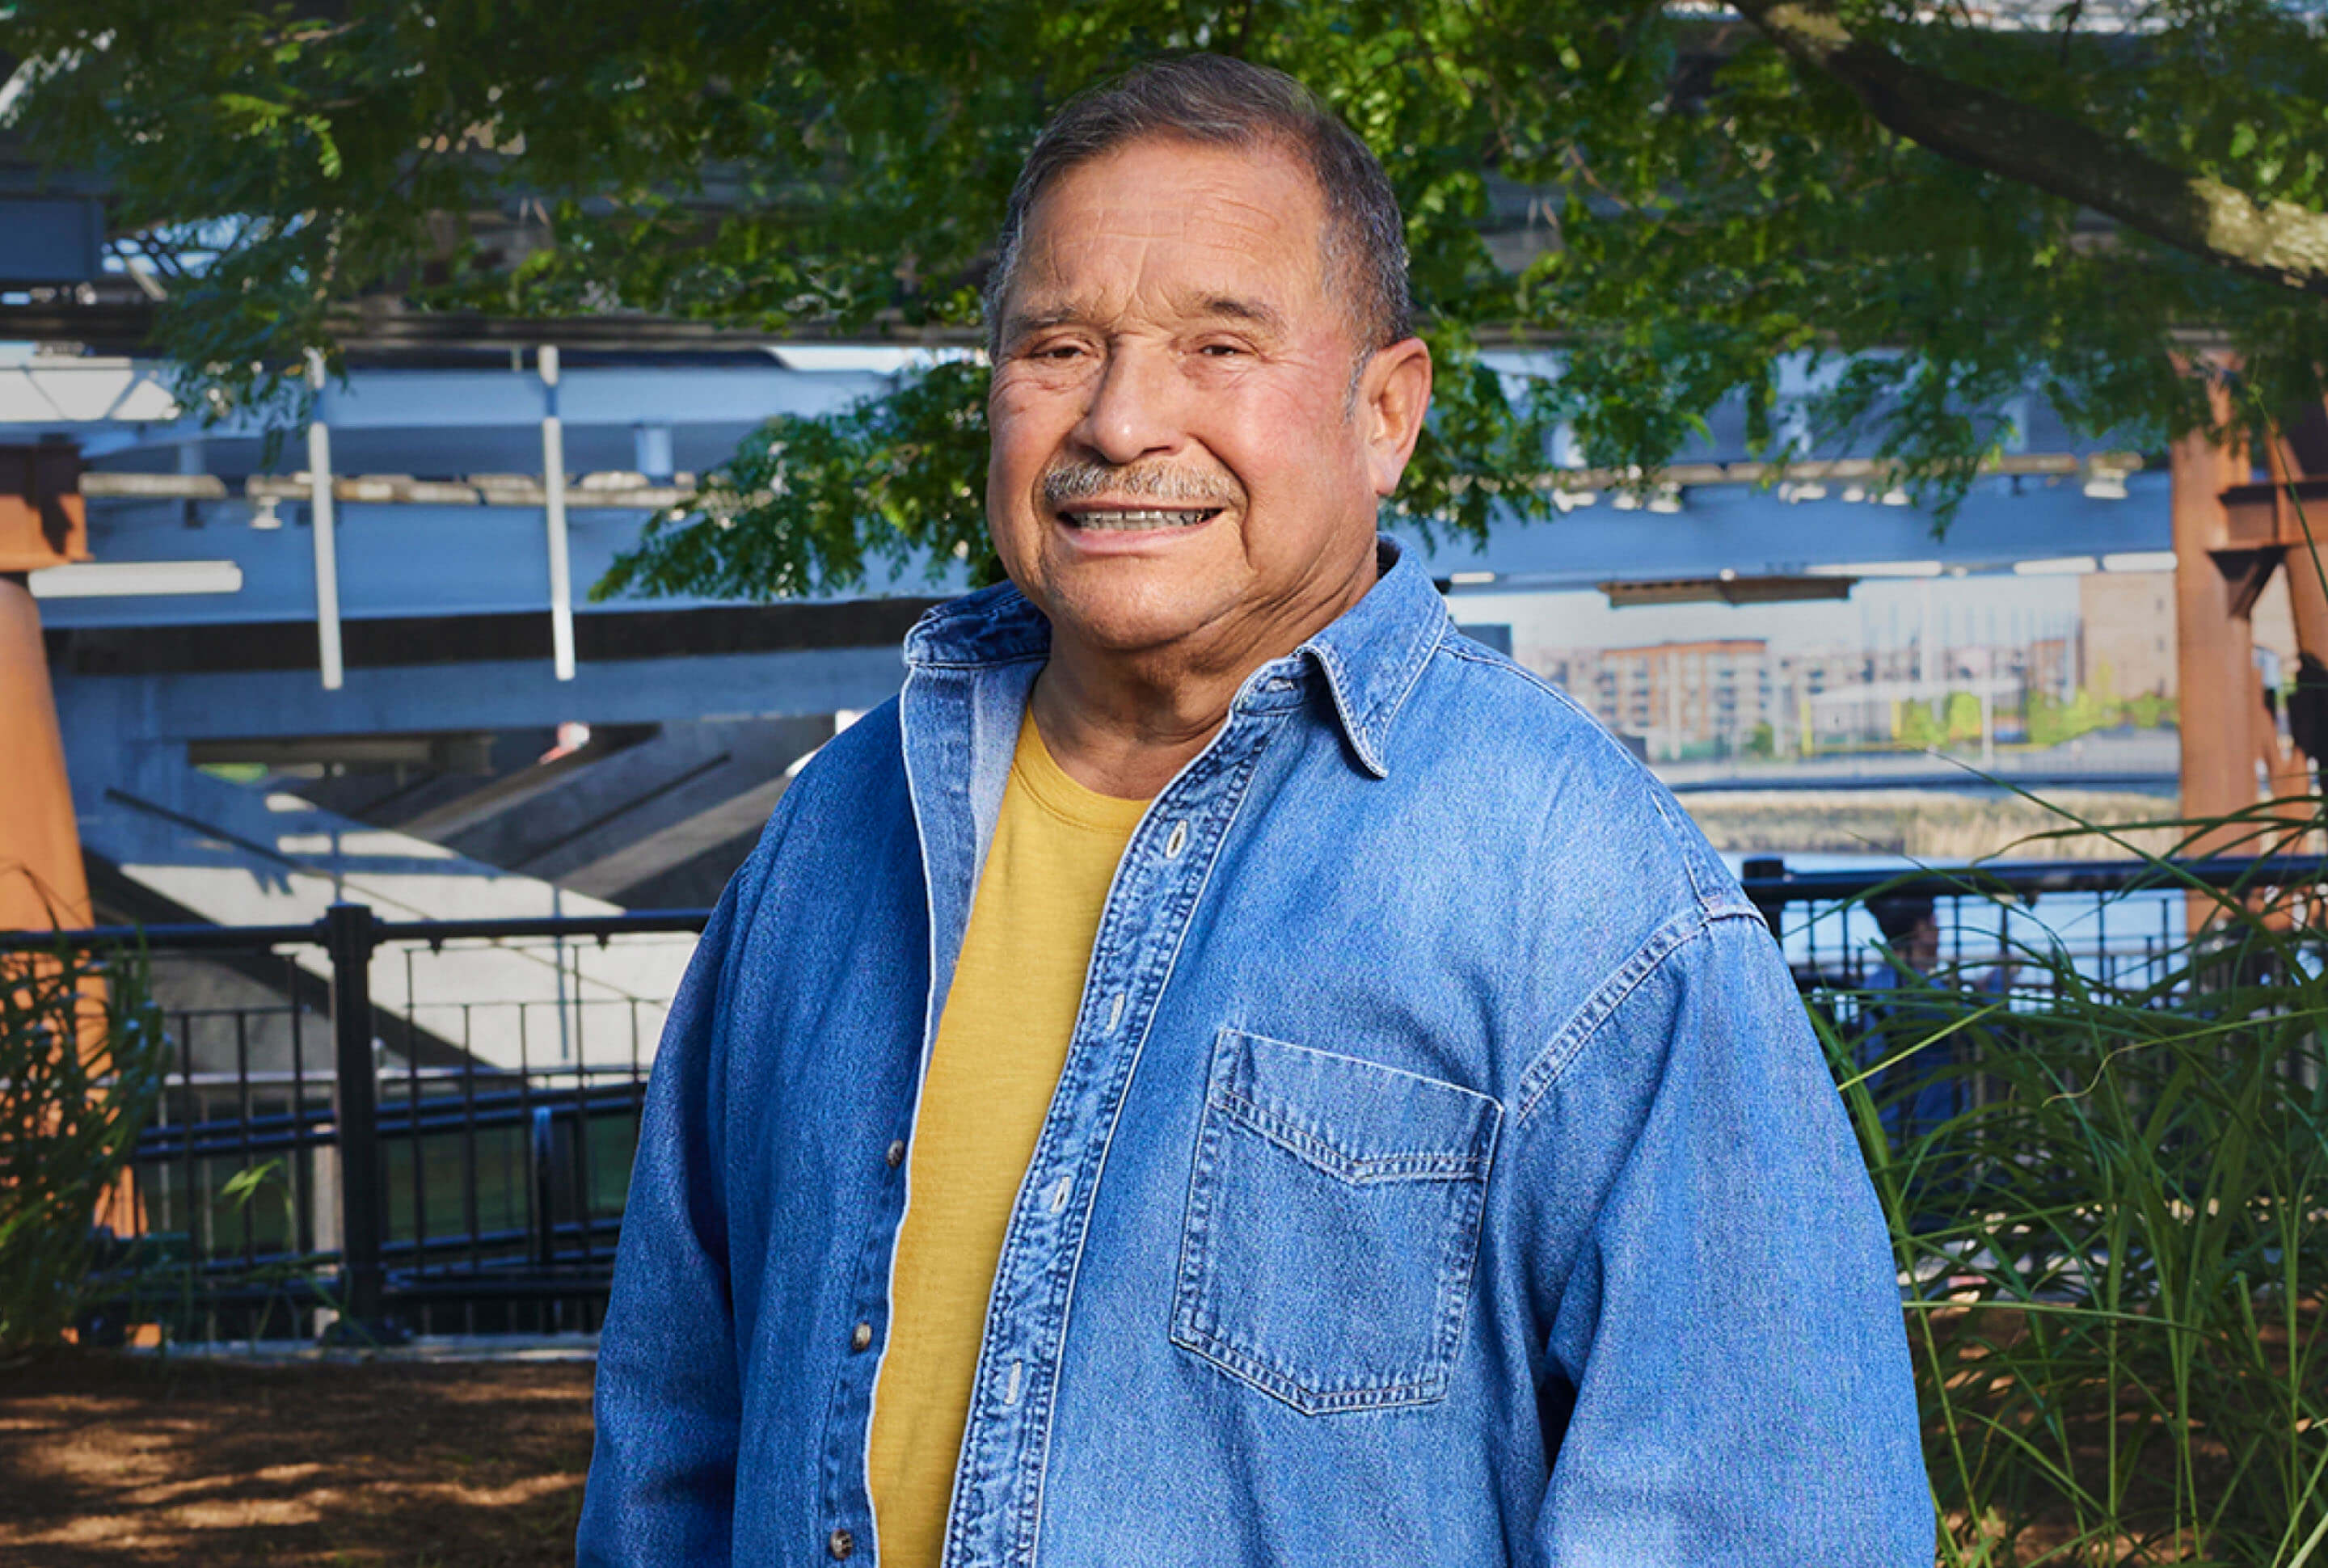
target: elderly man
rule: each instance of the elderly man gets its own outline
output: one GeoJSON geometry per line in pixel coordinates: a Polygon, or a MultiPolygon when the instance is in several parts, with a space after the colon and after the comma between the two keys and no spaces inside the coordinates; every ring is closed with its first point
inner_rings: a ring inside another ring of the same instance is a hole
{"type": "Polygon", "coordinates": [[[1933,1540],[1893,1270],[1871,1190],[1786,970],[1753,908],[1668,795],[1560,693],[1456,633],[1424,572],[1375,533],[1424,421],[1432,369],[1411,326],[1401,221],[1381,169],[1350,133],[1280,74],[1202,56],[1150,67],[1068,106],[1038,140],[1011,200],[992,283],[990,526],[1012,582],[936,610],[910,636],[904,693],[833,741],[793,786],[708,930],[655,1066],[599,1364],[597,1442],[580,1535],[587,1563],[872,1562],[892,1568],[1409,1568],[1416,1563],[1926,1568],[1933,1540]]]}

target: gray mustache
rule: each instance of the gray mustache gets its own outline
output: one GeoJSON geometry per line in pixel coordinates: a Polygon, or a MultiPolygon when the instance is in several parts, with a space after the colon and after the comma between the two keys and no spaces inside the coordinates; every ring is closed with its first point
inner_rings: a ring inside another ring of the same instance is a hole
{"type": "Polygon", "coordinates": [[[1164,467],[1124,467],[1065,460],[1047,469],[1041,478],[1042,500],[1050,507],[1105,496],[1208,506],[1229,506],[1242,501],[1241,488],[1225,476],[1188,473],[1164,467]]]}

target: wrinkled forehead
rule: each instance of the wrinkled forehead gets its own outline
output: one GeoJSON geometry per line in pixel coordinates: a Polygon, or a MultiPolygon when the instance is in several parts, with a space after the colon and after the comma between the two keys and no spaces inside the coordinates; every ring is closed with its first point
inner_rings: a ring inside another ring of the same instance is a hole
{"type": "Polygon", "coordinates": [[[1291,325],[1292,317],[1328,300],[1325,204],[1305,164],[1273,146],[1230,147],[1156,137],[1135,142],[1065,170],[1031,206],[1004,306],[1006,337],[1015,324],[1055,318],[1062,312],[1112,312],[1133,305],[1178,313],[1235,314],[1241,307],[1261,324],[1291,325]]]}

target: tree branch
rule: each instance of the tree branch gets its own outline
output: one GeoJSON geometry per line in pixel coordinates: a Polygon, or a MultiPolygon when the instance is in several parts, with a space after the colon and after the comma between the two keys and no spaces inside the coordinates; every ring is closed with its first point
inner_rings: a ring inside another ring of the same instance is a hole
{"type": "Polygon", "coordinates": [[[2158,241],[2254,278],[2293,289],[2328,296],[2328,215],[2284,201],[2261,202],[2211,176],[2191,174],[2092,128],[1997,93],[1924,70],[1854,34],[1826,0],[1736,0],[1738,9],[1788,55],[1848,87],[1878,122],[1895,133],[1958,164],[2015,180],[2095,210],[2158,241]]]}

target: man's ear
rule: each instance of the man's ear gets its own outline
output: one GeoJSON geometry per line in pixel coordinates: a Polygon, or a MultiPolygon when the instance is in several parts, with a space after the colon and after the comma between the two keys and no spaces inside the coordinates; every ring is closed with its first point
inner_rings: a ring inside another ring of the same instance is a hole
{"type": "Polygon", "coordinates": [[[1366,446],[1373,485],[1378,496],[1386,498],[1394,493],[1420,435],[1432,394],[1433,369],[1429,349],[1421,339],[1411,337],[1375,352],[1360,373],[1356,414],[1366,446]]]}

